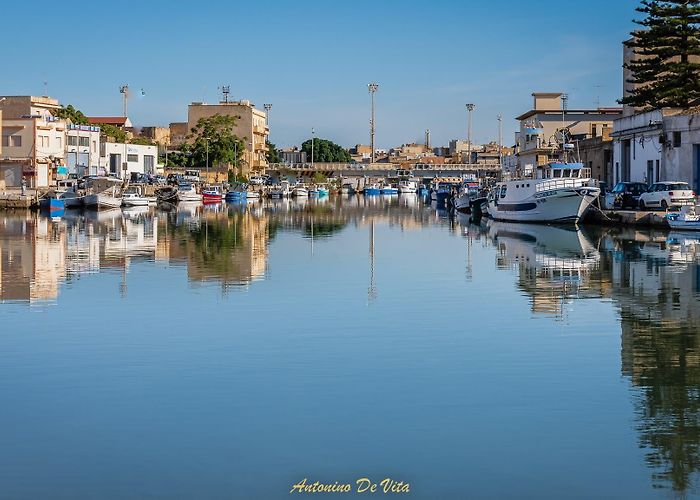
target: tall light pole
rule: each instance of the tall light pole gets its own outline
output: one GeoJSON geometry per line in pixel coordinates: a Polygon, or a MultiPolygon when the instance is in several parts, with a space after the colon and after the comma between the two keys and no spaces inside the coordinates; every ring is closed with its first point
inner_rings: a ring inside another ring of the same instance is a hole
{"type": "Polygon", "coordinates": [[[472,162],[472,156],[471,152],[472,148],[472,113],[476,106],[472,103],[467,103],[466,107],[468,111],[468,163],[471,164],[472,162]]]}
{"type": "Polygon", "coordinates": [[[267,103],[263,105],[263,106],[266,112],[266,123],[265,123],[268,130],[269,132],[269,117],[270,111],[272,108],[272,104],[268,103],[267,103]]]}
{"type": "Polygon", "coordinates": [[[314,151],[315,133],[315,129],[312,127],[311,131],[312,133],[311,155],[311,167],[313,171],[314,165],[314,151]]]}
{"type": "Polygon", "coordinates": [[[375,113],[374,96],[380,86],[376,83],[369,83],[368,86],[368,90],[371,96],[371,109],[370,132],[371,160],[372,165],[375,162],[375,113]]]}
{"type": "Polygon", "coordinates": [[[123,96],[123,115],[126,119],[127,115],[128,109],[128,94],[129,88],[128,83],[124,85],[120,86],[119,90],[120,92],[123,96]]]}
{"type": "Polygon", "coordinates": [[[499,168],[503,168],[502,145],[502,115],[498,113],[497,117],[498,123],[498,138],[499,144],[498,142],[499,152],[499,168]]]}
{"type": "Polygon", "coordinates": [[[207,184],[209,181],[209,139],[207,136],[206,141],[206,164],[207,180],[207,184]]]}

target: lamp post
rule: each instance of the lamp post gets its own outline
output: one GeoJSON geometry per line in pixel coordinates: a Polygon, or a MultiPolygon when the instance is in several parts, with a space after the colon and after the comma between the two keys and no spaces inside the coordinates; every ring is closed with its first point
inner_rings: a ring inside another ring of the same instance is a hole
{"type": "Polygon", "coordinates": [[[376,83],[369,83],[368,86],[368,90],[371,96],[371,109],[370,132],[371,160],[371,164],[375,163],[375,113],[374,96],[380,86],[376,83]]]}
{"type": "Polygon", "coordinates": [[[269,115],[270,111],[272,108],[272,104],[268,103],[267,103],[263,105],[263,106],[266,112],[266,125],[268,128],[269,130],[269,115]]]}
{"type": "Polygon", "coordinates": [[[206,141],[206,166],[207,178],[207,182],[209,182],[209,139],[207,136],[206,141]]]}
{"type": "Polygon", "coordinates": [[[314,165],[314,151],[315,133],[315,129],[312,127],[311,131],[312,133],[311,155],[311,167],[313,171],[314,165]]]}
{"type": "Polygon", "coordinates": [[[502,145],[502,115],[498,113],[497,117],[498,123],[498,137],[499,145],[498,143],[499,151],[499,168],[503,168],[502,145]]]}
{"type": "Polygon", "coordinates": [[[467,103],[466,107],[468,111],[468,163],[471,164],[472,162],[472,156],[471,152],[472,148],[472,114],[476,106],[472,103],[467,103]]]}

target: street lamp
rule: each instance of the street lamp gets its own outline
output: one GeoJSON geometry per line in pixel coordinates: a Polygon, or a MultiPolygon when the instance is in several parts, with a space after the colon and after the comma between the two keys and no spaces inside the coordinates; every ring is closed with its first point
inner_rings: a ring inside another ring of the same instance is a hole
{"type": "Polygon", "coordinates": [[[368,90],[371,96],[371,113],[370,128],[371,164],[375,163],[375,115],[374,96],[380,86],[376,83],[369,83],[368,86],[368,90]]]}
{"type": "Polygon", "coordinates": [[[269,115],[270,111],[272,108],[272,104],[268,103],[267,103],[263,105],[263,106],[266,112],[266,125],[269,129],[269,115]]]}
{"type": "Polygon", "coordinates": [[[311,167],[313,171],[314,165],[314,153],[315,133],[315,129],[312,127],[311,131],[312,133],[311,155],[311,167]]]}
{"type": "Polygon", "coordinates": [[[468,163],[471,164],[472,162],[471,147],[472,149],[472,114],[476,106],[472,103],[467,103],[466,107],[468,111],[468,163]]]}
{"type": "Polygon", "coordinates": [[[206,166],[207,178],[207,182],[209,182],[209,139],[207,136],[206,141],[206,166]]]}
{"type": "Polygon", "coordinates": [[[498,135],[499,145],[498,143],[499,151],[499,166],[502,170],[503,166],[502,149],[502,115],[498,113],[497,117],[499,130],[498,128],[498,135]]]}
{"type": "Polygon", "coordinates": [[[126,84],[119,87],[119,91],[123,96],[123,115],[126,119],[127,116],[128,106],[128,94],[129,88],[128,84],[126,84]]]}

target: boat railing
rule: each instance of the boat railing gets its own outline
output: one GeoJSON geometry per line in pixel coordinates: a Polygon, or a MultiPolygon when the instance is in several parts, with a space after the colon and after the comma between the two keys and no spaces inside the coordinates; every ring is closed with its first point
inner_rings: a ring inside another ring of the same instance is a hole
{"type": "Polygon", "coordinates": [[[554,189],[581,187],[587,183],[587,179],[571,178],[563,178],[559,179],[553,179],[544,181],[537,183],[536,188],[537,192],[553,190],[554,189]]]}

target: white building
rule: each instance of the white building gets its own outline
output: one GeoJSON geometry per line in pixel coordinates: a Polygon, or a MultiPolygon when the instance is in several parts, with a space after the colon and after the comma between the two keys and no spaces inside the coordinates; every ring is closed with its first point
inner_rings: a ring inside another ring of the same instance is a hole
{"type": "Polygon", "coordinates": [[[66,130],[66,149],[65,154],[66,164],[69,173],[82,177],[88,175],[98,175],[100,162],[100,128],[95,126],[87,125],[77,125],[69,124],[66,130]]]}
{"type": "Polygon", "coordinates": [[[100,175],[108,175],[120,178],[130,178],[132,173],[145,174],[156,174],[161,169],[157,163],[158,148],[154,145],[144,145],[104,142],[100,148],[100,175]]]}
{"type": "Polygon", "coordinates": [[[689,183],[696,191],[700,193],[700,119],[700,114],[696,111],[682,111],[670,109],[662,109],[626,116],[615,121],[613,126],[614,154],[614,182],[625,181],[644,182],[649,184],[660,181],[684,181],[689,183]]]}

